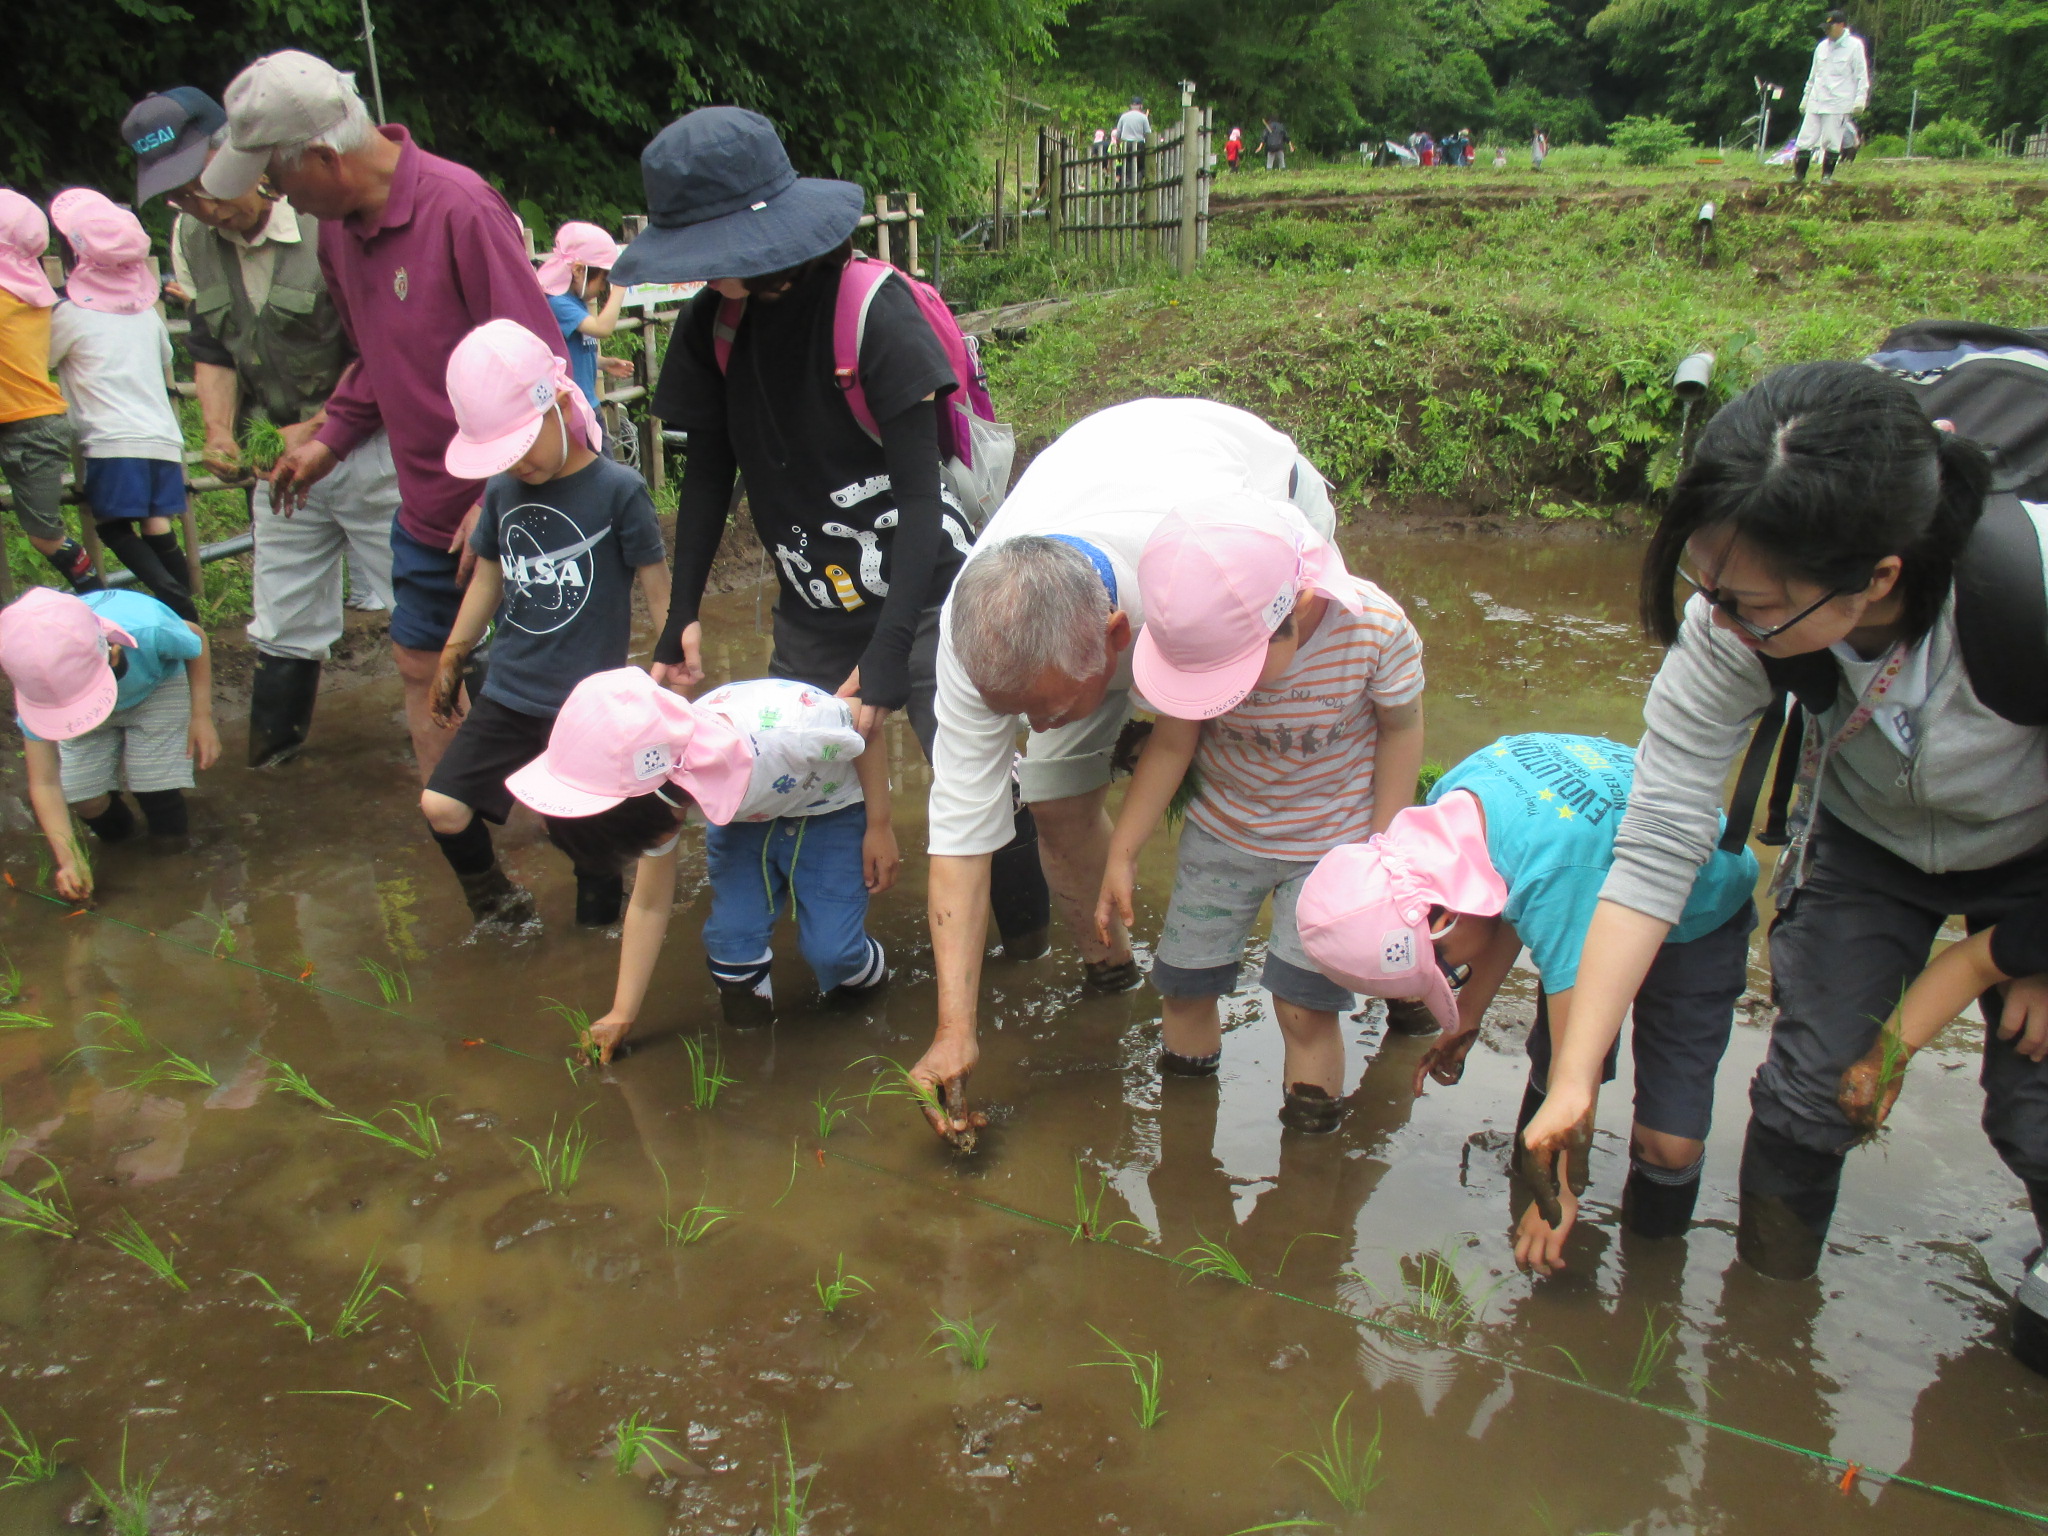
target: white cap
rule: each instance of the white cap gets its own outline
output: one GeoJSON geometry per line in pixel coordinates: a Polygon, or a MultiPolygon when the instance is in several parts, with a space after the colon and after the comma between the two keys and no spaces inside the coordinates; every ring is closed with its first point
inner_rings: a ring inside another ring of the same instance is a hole
{"type": "Polygon", "coordinates": [[[224,104],[228,119],[229,143],[215,154],[200,177],[206,194],[223,200],[239,197],[252,190],[267,170],[272,150],[280,145],[305,143],[332,130],[348,118],[352,101],[358,100],[353,76],[306,52],[289,50],[261,57],[238,74],[226,90],[224,104]]]}

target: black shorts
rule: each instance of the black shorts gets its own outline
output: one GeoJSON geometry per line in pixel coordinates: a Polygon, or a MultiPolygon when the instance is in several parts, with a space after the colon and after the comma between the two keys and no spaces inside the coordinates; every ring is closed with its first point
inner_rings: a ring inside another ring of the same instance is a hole
{"type": "Polygon", "coordinates": [[[1990,953],[1993,964],[2007,976],[2018,978],[2048,972],[2048,902],[2036,901],[2000,920],[1993,928],[1990,940],[1990,953]]]}
{"type": "MultiPolygon", "coordinates": [[[[788,617],[779,602],[773,613],[773,646],[769,668],[771,676],[798,681],[836,694],[866,650],[873,631],[848,627],[829,630],[813,628],[788,617]]],[[[935,605],[922,611],[909,654],[911,694],[904,710],[928,762],[931,758],[936,732],[936,664],[941,606],[935,605]]]]}
{"type": "Polygon", "coordinates": [[[526,714],[487,697],[474,701],[426,787],[470,807],[487,820],[502,826],[511,812],[515,800],[505,783],[506,777],[544,754],[555,718],[526,714]]]}

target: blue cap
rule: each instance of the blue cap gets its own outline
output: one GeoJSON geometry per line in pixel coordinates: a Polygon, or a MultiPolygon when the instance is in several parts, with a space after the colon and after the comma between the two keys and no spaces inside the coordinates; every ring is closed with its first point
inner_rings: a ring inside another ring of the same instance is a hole
{"type": "Polygon", "coordinates": [[[122,123],[122,137],[138,160],[136,202],[138,209],[153,197],[177,190],[197,177],[206,164],[211,136],[228,123],[225,112],[215,100],[195,87],[177,87],[147,97],[136,103],[122,123]]]}

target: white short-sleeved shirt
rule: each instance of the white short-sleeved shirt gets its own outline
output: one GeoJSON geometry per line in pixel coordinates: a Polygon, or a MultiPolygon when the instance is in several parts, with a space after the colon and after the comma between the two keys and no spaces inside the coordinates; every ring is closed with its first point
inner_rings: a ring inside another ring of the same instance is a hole
{"type": "Polygon", "coordinates": [[[87,459],[136,458],[183,462],[184,438],[169,398],[166,377],[174,352],[163,316],[153,307],[134,314],[113,314],[62,301],[52,313],[50,357],[76,425],[81,450],[87,459]]]}
{"type": "MultiPolygon", "coordinates": [[[[1144,624],[1146,606],[1135,575],[1143,550],[1161,520],[1174,509],[1242,487],[1297,504],[1320,534],[1331,535],[1335,521],[1322,480],[1289,437],[1248,412],[1207,400],[1144,399],[1105,409],[1075,424],[1035,459],[975,543],[971,557],[1011,537],[1062,534],[1085,540],[1105,555],[1117,580],[1117,604],[1129,617],[1134,633],[1144,624]]],[[[1009,779],[1021,718],[992,711],[967,677],[952,647],[952,598],[943,611],[937,670],[937,732],[929,807],[928,852],[938,856],[968,856],[994,852],[1013,836],[1009,779]]],[[[1124,653],[1111,687],[1130,688],[1130,657],[1124,653]]]]}

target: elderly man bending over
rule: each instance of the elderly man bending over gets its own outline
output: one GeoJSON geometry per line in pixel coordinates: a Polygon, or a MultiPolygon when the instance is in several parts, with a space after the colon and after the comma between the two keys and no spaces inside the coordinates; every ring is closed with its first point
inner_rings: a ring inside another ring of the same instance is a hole
{"type": "Polygon", "coordinates": [[[1129,651],[1147,611],[1136,573],[1145,545],[1166,513],[1240,487],[1294,503],[1325,538],[1334,533],[1334,515],[1323,480],[1288,437],[1246,412],[1204,400],[1138,400],[1081,420],[1037,458],[980,536],[943,609],[938,663],[937,728],[929,809],[929,911],[939,990],[936,1038],[912,1074],[944,1095],[944,1110],[927,1112],[943,1135],[969,1131],[963,1084],[978,1059],[975,1016],[989,909],[989,857],[1012,836],[1012,775],[1019,722],[1032,732],[1016,775],[1022,799],[1034,809],[1047,881],[1083,956],[1088,986],[1108,993],[1136,988],[1141,979],[1121,924],[1103,942],[1093,921],[1112,829],[1106,811],[1111,754],[1133,706],[1129,651]]]}

